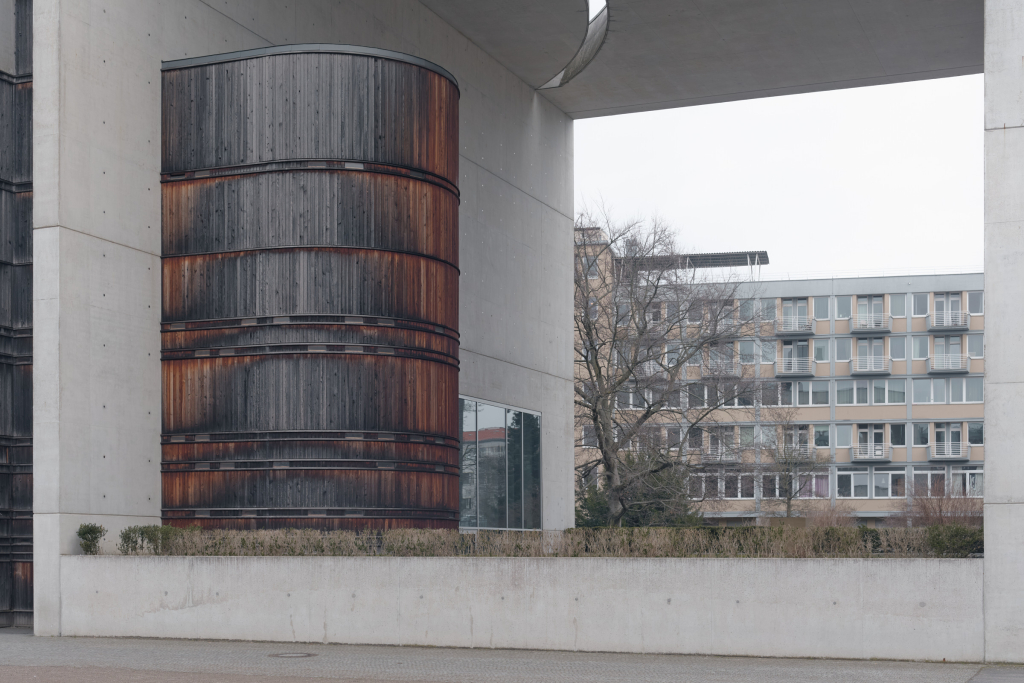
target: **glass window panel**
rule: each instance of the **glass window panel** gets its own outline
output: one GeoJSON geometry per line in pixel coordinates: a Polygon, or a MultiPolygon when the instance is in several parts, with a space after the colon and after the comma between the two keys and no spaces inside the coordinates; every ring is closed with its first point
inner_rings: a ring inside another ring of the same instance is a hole
{"type": "Polygon", "coordinates": [[[838,296],[836,299],[836,319],[847,319],[851,317],[852,299],[850,296],[838,296]]]}
{"type": "Polygon", "coordinates": [[[968,311],[972,314],[983,314],[983,292],[970,292],[968,295],[968,311]]]}
{"type": "Polygon", "coordinates": [[[779,404],[779,387],[777,384],[769,382],[762,386],[761,393],[761,399],[762,405],[769,406],[774,406],[779,404]]]}
{"type": "Polygon", "coordinates": [[[735,498],[739,497],[739,477],[735,475],[728,475],[724,477],[724,498],[735,498]]]}
{"type": "Polygon", "coordinates": [[[913,379],[913,403],[927,403],[931,402],[931,380],[927,379],[913,379]]]}
{"type": "Polygon", "coordinates": [[[929,479],[927,473],[918,473],[916,469],[913,478],[914,494],[918,496],[927,496],[929,489],[929,479]]]}
{"type": "Polygon", "coordinates": [[[594,426],[590,425],[584,425],[582,428],[582,447],[597,447],[597,441],[596,430],[594,426]]]}
{"type": "Polygon", "coordinates": [[[530,529],[541,529],[541,416],[523,412],[523,527],[530,529]]]}
{"type": "Polygon", "coordinates": [[[460,399],[460,431],[462,438],[460,458],[461,462],[460,481],[460,525],[468,527],[477,527],[477,441],[476,418],[477,406],[476,402],[460,399]]]}
{"type": "Polygon", "coordinates": [[[896,379],[892,380],[888,380],[888,403],[893,404],[904,404],[906,401],[906,380],[902,379],[896,379]]]}
{"type": "Polygon", "coordinates": [[[852,442],[852,424],[841,424],[837,426],[837,447],[839,448],[850,447],[852,442]]]}
{"type": "Polygon", "coordinates": [[[799,405],[810,405],[810,387],[811,383],[806,381],[798,382],[798,401],[799,405]]]}
{"type": "Polygon", "coordinates": [[[489,528],[503,528],[507,527],[506,436],[505,409],[479,402],[477,411],[478,427],[477,431],[478,463],[479,526],[489,528]]]}
{"type": "Polygon", "coordinates": [[[752,476],[746,475],[741,477],[741,483],[740,498],[754,498],[754,477],[752,476]]]}
{"type": "Polygon", "coordinates": [[[984,400],[984,379],[981,377],[968,377],[966,380],[966,400],[969,402],[980,402],[984,400]]]}
{"type": "Polygon", "coordinates": [[[815,297],[813,301],[814,318],[818,320],[829,320],[829,297],[815,297]]]}
{"type": "Polygon", "coordinates": [[[750,299],[745,299],[740,301],[739,309],[740,321],[748,321],[754,319],[755,307],[755,301],[750,299]]]}
{"type": "Polygon", "coordinates": [[[933,379],[932,394],[932,403],[946,403],[946,379],[933,379]]]}
{"type": "Polygon", "coordinates": [[[829,381],[814,381],[812,384],[812,405],[829,405],[829,381]]]}
{"type": "Polygon", "coordinates": [[[762,475],[762,497],[767,498],[777,498],[776,483],[776,479],[775,475],[762,475]]]}
{"type": "Polygon", "coordinates": [[[776,320],[776,299],[761,299],[761,315],[763,320],[776,320]]]}
{"type": "Polygon", "coordinates": [[[868,473],[858,473],[853,475],[853,489],[854,497],[861,497],[865,498],[868,497],[868,473]]]}
{"type": "Polygon", "coordinates": [[[793,405],[793,382],[782,382],[780,385],[781,405],[788,406],[793,405]]]}
{"type": "Polygon", "coordinates": [[[852,338],[836,338],[836,360],[840,362],[848,361],[851,359],[852,349],[852,338]]]}
{"type": "Polygon", "coordinates": [[[962,379],[958,378],[949,380],[950,397],[950,401],[954,403],[961,403],[964,399],[964,384],[962,379]]]}
{"type": "Polygon", "coordinates": [[[765,341],[761,343],[762,363],[773,363],[776,361],[777,349],[777,344],[773,341],[765,341]]]}
{"type": "Polygon", "coordinates": [[[837,405],[852,405],[854,397],[854,384],[852,380],[841,380],[837,382],[837,405]]]}
{"type": "Polygon", "coordinates": [[[506,477],[508,517],[506,525],[510,528],[523,528],[523,413],[511,410],[506,410],[506,433],[507,473],[506,477]]]}
{"type": "Polygon", "coordinates": [[[891,486],[890,493],[891,497],[899,497],[901,498],[906,496],[906,473],[892,473],[891,480],[891,486]]]}
{"type": "Polygon", "coordinates": [[[983,334],[972,334],[967,336],[968,355],[973,358],[980,358],[984,356],[984,351],[983,334]]]}
{"type": "Polygon", "coordinates": [[[929,443],[929,423],[914,423],[913,426],[914,446],[927,446],[929,443]]]}
{"type": "Polygon", "coordinates": [[[873,380],[873,402],[876,404],[886,404],[886,380],[873,380]]]}
{"type": "Polygon", "coordinates": [[[829,339],[815,339],[813,343],[814,353],[814,360],[820,362],[825,362],[829,360],[829,339]]]}
{"type": "Polygon", "coordinates": [[[753,425],[748,425],[739,427],[740,435],[740,447],[751,447],[754,445],[755,429],[753,425]]]}
{"type": "Polygon", "coordinates": [[[857,380],[855,384],[856,394],[856,403],[862,405],[868,403],[868,384],[867,380],[857,380]]]}
{"type": "Polygon", "coordinates": [[[874,496],[877,498],[885,498],[889,497],[889,472],[876,473],[874,475],[874,496]]]}
{"type": "Polygon", "coordinates": [[[814,425],[814,443],[816,447],[829,447],[829,425],[814,425]]]}
{"type": "Polygon", "coordinates": [[[844,498],[852,497],[852,474],[839,474],[837,477],[837,497],[844,498]]]}
{"type": "Polygon", "coordinates": [[[913,316],[923,316],[928,314],[929,295],[926,293],[920,293],[916,294],[913,294],[913,316]]]}
{"type": "Polygon", "coordinates": [[[983,422],[972,422],[968,424],[968,440],[970,445],[983,445],[984,441],[984,427],[983,422]]]}
{"type": "Polygon", "coordinates": [[[755,349],[755,342],[752,340],[740,340],[739,345],[740,361],[744,364],[753,364],[756,362],[755,349]]]}
{"type": "Polygon", "coordinates": [[[906,294],[894,294],[890,296],[890,315],[894,317],[906,317],[906,294]]]}
{"type": "Polygon", "coordinates": [[[906,337],[898,336],[890,338],[890,355],[893,360],[906,360],[906,337]]]}
{"type": "Polygon", "coordinates": [[[906,429],[906,424],[890,424],[890,443],[894,446],[906,446],[906,437],[905,433],[906,429]]]}
{"type": "Polygon", "coordinates": [[[918,360],[922,360],[927,358],[929,354],[929,339],[925,336],[913,336],[913,359],[918,360]]]}

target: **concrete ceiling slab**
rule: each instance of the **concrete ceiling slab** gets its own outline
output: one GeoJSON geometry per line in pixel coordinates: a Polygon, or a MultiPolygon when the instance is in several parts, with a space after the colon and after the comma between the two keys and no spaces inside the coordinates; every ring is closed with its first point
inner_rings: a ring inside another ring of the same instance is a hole
{"type": "Polygon", "coordinates": [[[540,87],[563,69],[572,59],[580,47],[586,34],[588,23],[588,5],[586,0],[420,0],[423,4],[524,81],[535,88],[540,87]]]}
{"type": "Polygon", "coordinates": [[[587,68],[564,86],[541,93],[574,118],[581,118],[789,94],[979,73],[983,72],[983,0],[608,0],[610,23],[604,45],[587,68]]]}

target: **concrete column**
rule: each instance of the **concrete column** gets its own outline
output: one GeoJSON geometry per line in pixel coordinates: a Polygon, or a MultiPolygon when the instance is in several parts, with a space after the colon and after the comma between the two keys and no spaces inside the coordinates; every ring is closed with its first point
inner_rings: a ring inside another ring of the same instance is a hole
{"type": "Polygon", "coordinates": [[[986,443],[984,599],[986,661],[1024,661],[1024,461],[1021,451],[1020,406],[1024,404],[1024,353],[1020,352],[1024,331],[1019,305],[1024,297],[1024,284],[1019,275],[1024,256],[1024,3],[1019,0],[985,0],[985,278],[987,351],[986,366],[986,443]]]}

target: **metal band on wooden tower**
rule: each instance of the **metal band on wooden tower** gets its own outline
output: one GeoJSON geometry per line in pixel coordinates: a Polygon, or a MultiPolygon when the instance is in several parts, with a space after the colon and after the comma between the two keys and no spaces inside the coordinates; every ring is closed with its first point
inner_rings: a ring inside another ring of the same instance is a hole
{"type": "Polygon", "coordinates": [[[441,68],[411,56],[365,48],[305,44],[166,63],[163,74],[163,438],[163,515],[166,523],[221,528],[315,527],[324,529],[407,527],[457,528],[459,511],[458,354],[458,86],[441,68]]]}

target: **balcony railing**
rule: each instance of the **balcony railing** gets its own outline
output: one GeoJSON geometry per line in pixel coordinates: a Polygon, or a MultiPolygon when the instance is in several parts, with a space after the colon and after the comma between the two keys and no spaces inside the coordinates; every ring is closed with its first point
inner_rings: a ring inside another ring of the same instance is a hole
{"type": "Polygon", "coordinates": [[[971,358],[965,354],[941,354],[932,356],[927,359],[927,371],[930,373],[966,373],[970,372],[970,364],[971,358]]]}
{"type": "Polygon", "coordinates": [[[891,374],[892,368],[892,362],[891,358],[883,356],[856,356],[851,359],[850,370],[851,374],[891,374]]]}
{"type": "Polygon", "coordinates": [[[707,376],[739,376],[741,373],[741,365],[737,359],[711,358],[708,362],[706,368],[703,369],[703,374],[707,376]]]}
{"type": "Polygon", "coordinates": [[[776,360],[776,374],[790,376],[814,376],[814,367],[812,359],[808,358],[781,358],[776,360]]]}
{"type": "Polygon", "coordinates": [[[851,316],[850,323],[851,332],[863,334],[882,334],[890,332],[892,328],[892,317],[881,314],[875,314],[854,314],[851,316]]]}
{"type": "Polygon", "coordinates": [[[937,443],[927,447],[928,460],[966,460],[970,458],[970,444],[961,442],[945,442],[943,443],[937,443]]]}
{"type": "Polygon", "coordinates": [[[740,457],[738,452],[731,448],[723,447],[719,449],[713,448],[700,454],[701,462],[705,464],[712,464],[735,463],[740,462],[740,457]]]}
{"type": "Polygon", "coordinates": [[[931,331],[966,330],[969,328],[970,320],[970,313],[965,311],[949,311],[945,312],[936,312],[928,315],[928,329],[931,331]]]}
{"type": "Polygon", "coordinates": [[[815,447],[808,443],[804,444],[787,444],[776,447],[779,449],[773,454],[776,462],[808,461],[814,457],[816,453],[815,447]]]}
{"type": "Polygon", "coordinates": [[[777,320],[776,329],[777,334],[813,334],[813,319],[808,316],[786,316],[784,315],[777,320]]]}
{"type": "Polygon", "coordinates": [[[855,444],[850,447],[850,451],[851,461],[871,461],[875,462],[882,461],[890,461],[892,456],[892,446],[889,444],[879,444],[855,444]]]}

